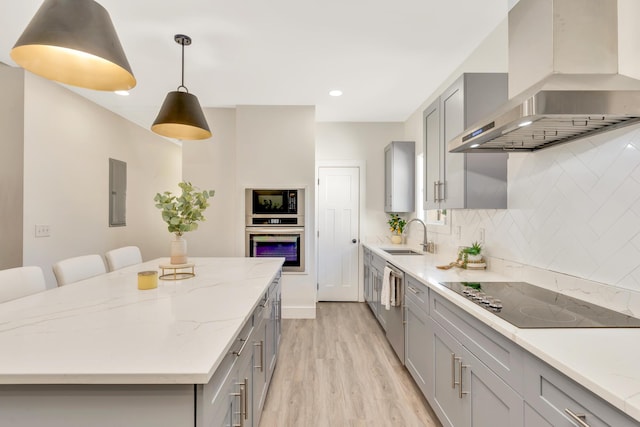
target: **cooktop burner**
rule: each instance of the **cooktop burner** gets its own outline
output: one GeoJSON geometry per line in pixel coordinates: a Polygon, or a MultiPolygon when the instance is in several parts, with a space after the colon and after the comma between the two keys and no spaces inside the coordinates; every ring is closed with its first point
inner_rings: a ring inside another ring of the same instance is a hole
{"type": "Polygon", "coordinates": [[[524,282],[441,282],[442,285],[469,299],[508,322],[520,328],[630,328],[640,327],[640,319],[636,318],[524,282]]]}

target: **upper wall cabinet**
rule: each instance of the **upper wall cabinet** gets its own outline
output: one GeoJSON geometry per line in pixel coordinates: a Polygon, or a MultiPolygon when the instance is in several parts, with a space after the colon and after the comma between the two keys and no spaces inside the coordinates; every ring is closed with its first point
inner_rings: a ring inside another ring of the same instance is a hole
{"type": "Polygon", "coordinates": [[[413,212],[415,209],[415,141],[393,141],[385,149],[385,212],[413,212]]]}
{"type": "Polygon", "coordinates": [[[426,209],[494,209],[507,207],[507,153],[478,154],[474,153],[448,153],[446,149],[448,141],[461,133],[469,126],[495,110],[507,100],[507,73],[465,73],[423,112],[423,117],[425,144],[425,185],[424,189],[426,209]]]}

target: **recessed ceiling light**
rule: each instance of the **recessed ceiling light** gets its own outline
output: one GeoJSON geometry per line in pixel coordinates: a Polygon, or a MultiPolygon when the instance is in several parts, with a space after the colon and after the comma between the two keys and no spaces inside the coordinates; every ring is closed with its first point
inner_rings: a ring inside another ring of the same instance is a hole
{"type": "Polygon", "coordinates": [[[116,94],[122,96],[129,96],[129,91],[123,90],[118,90],[113,92],[116,94]]]}
{"type": "Polygon", "coordinates": [[[474,148],[479,147],[480,144],[474,144],[470,146],[470,148],[474,148]]]}
{"type": "Polygon", "coordinates": [[[527,126],[533,123],[531,122],[533,121],[524,121],[520,123],[519,122],[518,126],[521,127],[527,126]]]}
{"type": "Polygon", "coordinates": [[[331,90],[329,93],[330,96],[337,97],[341,96],[344,93],[340,90],[331,90]]]}

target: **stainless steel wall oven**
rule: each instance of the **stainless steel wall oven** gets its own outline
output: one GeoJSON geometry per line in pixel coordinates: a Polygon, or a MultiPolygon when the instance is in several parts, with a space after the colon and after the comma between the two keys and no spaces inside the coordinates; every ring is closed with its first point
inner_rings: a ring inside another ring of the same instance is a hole
{"type": "Polygon", "coordinates": [[[245,235],[245,256],[250,257],[285,257],[283,272],[305,272],[305,238],[304,215],[304,189],[245,189],[246,230],[245,235]]]}

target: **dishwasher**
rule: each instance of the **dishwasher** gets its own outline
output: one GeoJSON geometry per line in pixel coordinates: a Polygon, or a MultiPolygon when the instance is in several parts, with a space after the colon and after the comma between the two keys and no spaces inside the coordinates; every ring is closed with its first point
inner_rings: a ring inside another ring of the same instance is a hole
{"type": "MultiPolygon", "coordinates": [[[[395,292],[395,296],[396,304],[390,306],[390,310],[386,310],[384,306],[379,307],[383,311],[386,322],[386,332],[387,338],[402,364],[404,365],[405,361],[405,346],[404,315],[404,272],[388,262],[385,266],[391,270],[390,276],[391,280],[390,287],[390,292],[395,292]]],[[[386,276],[382,278],[385,280],[386,276]]]]}

